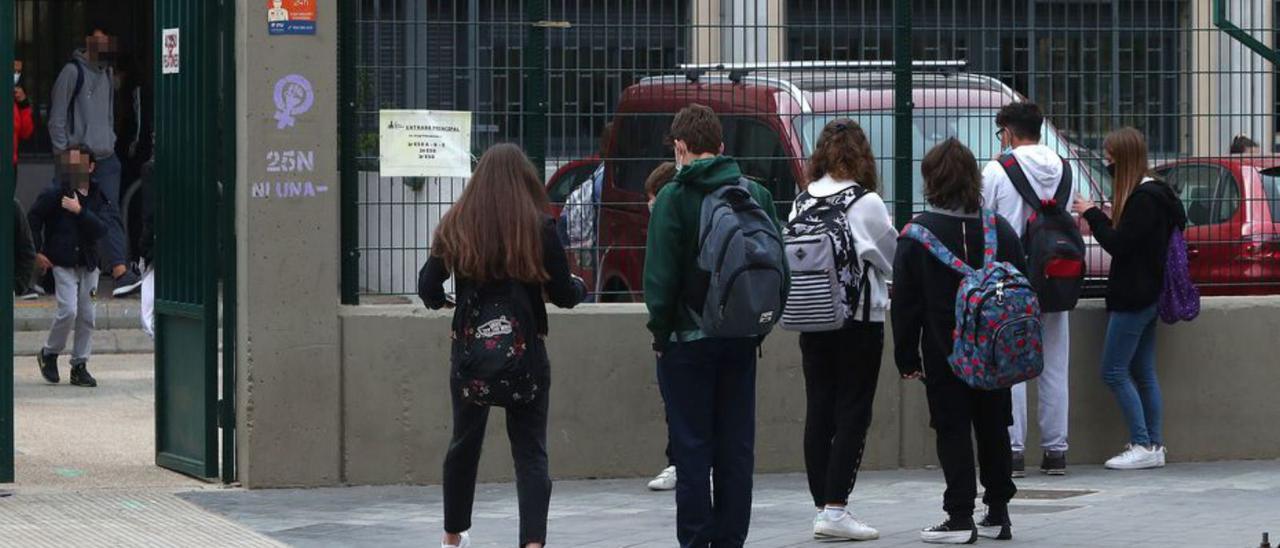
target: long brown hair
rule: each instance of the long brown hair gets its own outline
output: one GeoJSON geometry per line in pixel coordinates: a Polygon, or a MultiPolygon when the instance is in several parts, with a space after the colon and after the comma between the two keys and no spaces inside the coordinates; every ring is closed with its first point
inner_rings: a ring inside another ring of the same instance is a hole
{"type": "Polygon", "coordinates": [[[1103,148],[1111,157],[1115,164],[1113,184],[1113,205],[1111,218],[1113,226],[1118,226],[1129,197],[1149,173],[1147,147],[1144,135],[1133,127],[1123,127],[1112,132],[1104,139],[1103,148]]]}
{"type": "Polygon", "coordinates": [[[865,133],[858,123],[848,118],[837,118],[828,123],[821,132],[807,167],[807,178],[809,182],[817,181],[827,175],[838,180],[853,180],[864,188],[873,192],[878,189],[878,176],[875,158],[865,133]]]}
{"type": "Polygon", "coordinates": [[[534,167],[520,148],[512,144],[500,144],[492,147],[483,154],[467,186],[457,201],[442,218],[433,237],[432,254],[443,259],[452,274],[480,283],[492,280],[510,279],[528,283],[545,282],[549,277],[543,265],[542,224],[549,200],[534,167]]]}

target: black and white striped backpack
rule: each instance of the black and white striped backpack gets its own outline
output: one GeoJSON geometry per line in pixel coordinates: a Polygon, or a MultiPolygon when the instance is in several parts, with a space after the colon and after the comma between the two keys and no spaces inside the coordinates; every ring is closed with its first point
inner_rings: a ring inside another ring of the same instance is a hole
{"type": "Polygon", "coordinates": [[[829,197],[817,198],[804,192],[796,200],[797,213],[784,230],[785,253],[790,267],[791,281],[789,294],[782,315],[781,324],[784,329],[802,332],[829,331],[845,327],[859,304],[863,306],[864,322],[870,318],[870,288],[866,265],[859,264],[846,213],[860,199],[869,192],[857,184],[829,197]]]}

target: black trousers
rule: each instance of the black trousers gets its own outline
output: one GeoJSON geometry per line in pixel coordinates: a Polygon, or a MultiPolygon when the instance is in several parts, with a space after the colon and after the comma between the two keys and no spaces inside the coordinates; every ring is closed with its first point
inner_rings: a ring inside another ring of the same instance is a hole
{"type": "Polygon", "coordinates": [[[810,491],[816,508],[829,504],[845,505],[854,486],[865,448],[866,438],[871,423],[873,406],[883,350],[884,323],[858,323],[840,330],[824,332],[802,333],[800,337],[806,392],[806,415],[804,435],[805,462],[810,491]]]}
{"type": "MultiPolygon", "coordinates": [[[[538,399],[527,405],[506,409],[506,425],[515,467],[519,513],[519,546],[534,542],[545,543],[548,511],[552,485],[549,474],[546,441],[550,384],[548,374],[543,375],[542,384],[545,388],[538,399]]],[[[478,465],[490,408],[462,402],[458,390],[452,387],[453,433],[444,464],[443,491],[446,532],[456,534],[470,530],[478,465]]],[[[547,372],[545,347],[537,342],[530,347],[531,358],[541,362],[536,366],[547,372]]]]}
{"type": "Polygon", "coordinates": [[[735,548],[743,546],[748,534],[751,511],[754,461],[756,354],[756,339],[709,338],[695,341],[671,344],[659,361],[659,381],[667,412],[670,442],[678,471],[676,493],[678,542],[682,548],[735,548]],[[708,478],[714,475],[714,494],[708,478]]]}
{"type": "Polygon", "coordinates": [[[935,372],[926,379],[926,391],[931,417],[931,425],[936,431],[938,457],[942,467],[947,487],[944,493],[944,509],[950,517],[971,518],[975,507],[976,490],[973,439],[977,440],[978,468],[980,480],[985,490],[983,501],[988,507],[1005,508],[1017,490],[1011,478],[1011,457],[1008,428],[1012,423],[1011,393],[1009,389],[982,391],[971,388],[949,373],[935,372]]]}

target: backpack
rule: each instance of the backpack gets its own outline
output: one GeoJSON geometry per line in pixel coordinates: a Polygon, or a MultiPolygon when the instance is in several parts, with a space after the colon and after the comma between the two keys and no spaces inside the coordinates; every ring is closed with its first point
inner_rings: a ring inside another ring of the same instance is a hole
{"type": "Polygon", "coordinates": [[[1013,155],[1008,153],[999,161],[1019,195],[1033,209],[1022,232],[1022,243],[1026,254],[1027,276],[1036,292],[1043,312],[1061,312],[1075,309],[1082,291],[1086,249],[1080,230],[1075,220],[1064,207],[1069,203],[1073,191],[1072,172],[1067,162],[1063,160],[1063,175],[1053,198],[1042,201],[1032,187],[1025,173],[1013,155]]]}
{"type": "Polygon", "coordinates": [[[797,199],[798,214],[784,228],[784,241],[791,282],[781,320],[783,329],[802,332],[829,331],[844,328],[859,303],[863,306],[863,321],[869,321],[870,299],[865,297],[859,302],[859,291],[869,293],[870,288],[866,265],[858,265],[853,239],[849,231],[847,211],[868,192],[863,186],[856,185],[827,198],[816,198],[804,192],[797,199]]]}
{"type": "Polygon", "coordinates": [[[785,266],[783,243],[774,220],[755,200],[749,191],[751,182],[741,178],[737,184],[725,185],[707,194],[701,204],[697,279],[692,282],[688,306],[700,330],[708,336],[729,338],[762,336],[768,334],[781,317],[786,287],[784,278],[785,266]]]}
{"type": "Polygon", "coordinates": [[[903,236],[919,242],[938,260],[963,276],[956,298],[953,351],[947,359],[953,373],[970,387],[981,390],[1003,389],[1039,376],[1043,369],[1041,313],[1037,296],[1027,278],[1009,263],[996,261],[997,241],[997,220],[994,211],[983,211],[984,263],[980,270],[972,268],[963,259],[957,258],[931,231],[913,222],[904,229],[903,236]]]}
{"type": "Polygon", "coordinates": [[[461,400],[474,405],[508,407],[525,404],[535,401],[544,389],[530,371],[525,359],[530,343],[537,335],[535,331],[536,320],[531,299],[521,283],[513,281],[499,281],[473,289],[460,301],[454,315],[452,353],[454,388],[461,400]]]}
{"type": "Polygon", "coordinates": [[[1196,318],[1200,311],[1200,293],[1190,277],[1187,250],[1187,246],[1182,229],[1175,227],[1171,234],[1168,246],[1163,286],[1158,303],[1158,315],[1166,324],[1173,324],[1179,321],[1190,321],[1196,318]]]}

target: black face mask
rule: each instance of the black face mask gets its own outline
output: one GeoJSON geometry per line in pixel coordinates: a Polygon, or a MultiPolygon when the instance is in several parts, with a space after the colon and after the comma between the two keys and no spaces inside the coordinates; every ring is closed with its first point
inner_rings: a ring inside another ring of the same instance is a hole
{"type": "Polygon", "coordinates": [[[1116,174],[1116,164],[1113,162],[1109,163],[1106,163],[1105,166],[1106,171],[1114,178],[1116,174]]]}

